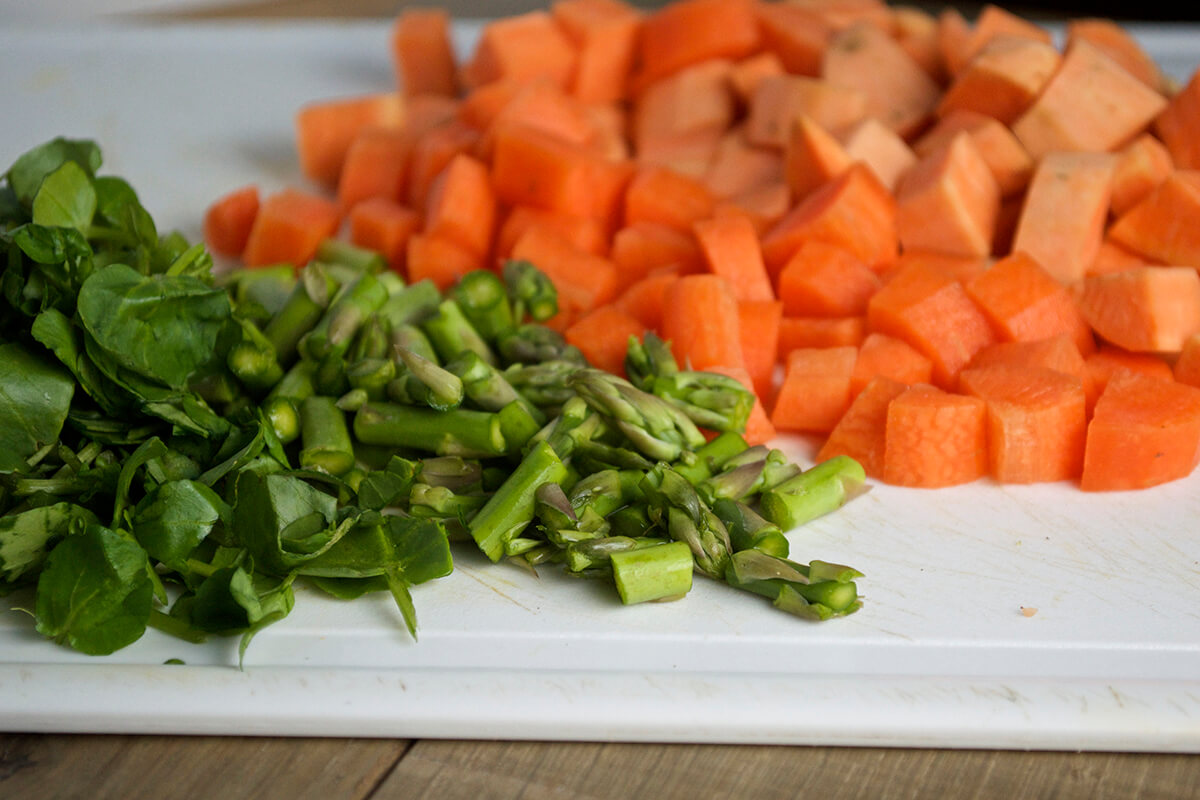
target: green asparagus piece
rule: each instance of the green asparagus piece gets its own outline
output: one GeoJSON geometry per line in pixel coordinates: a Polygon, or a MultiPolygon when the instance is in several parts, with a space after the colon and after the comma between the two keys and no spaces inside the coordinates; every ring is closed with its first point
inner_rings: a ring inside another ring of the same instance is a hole
{"type": "Polygon", "coordinates": [[[263,409],[264,413],[276,437],[284,444],[289,444],[299,438],[301,430],[300,415],[296,405],[296,401],[288,397],[278,397],[264,401],[263,409]]]}
{"type": "Polygon", "coordinates": [[[388,298],[387,289],[373,273],[364,273],[341,287],[318,322],[300,341],[299,348],[303,355],[313,360],[320,361],[331,355],[341,356],[345,354],[361,325],[382,307],[388,298]]]}
{"type": "Polygon", "coordinates": [[[649,458],[668,462],[678,460],[684,452],[697,448],[705,443],[705,438],[687,416],[678,409],[654,395],[641,391],[624,379],[598,369],[587,368],[576,371],[568,382],[590,406],[608,418],[630,441],[634,447],[649,458]]]}
{"type": "Polygon", "coordinates": [[[283,377],[283,370],[278,360],[273,346],[266,336],[248,319],[239,319],[240,339],[231,346],[227,356],[227,366],[248,391],[260,396],[269,391],[283,377]]]}
{"type": "Polygon", "coordinates": [[[483,491],[483,465],[478,459],[468,459],[458,456],[438,456],[425,458],[420,461],[418,473],[421,482],[434,486],[441,486],[457,492],[477,493],[483,491]]]}
{"type": "Polygon", "coordinates": [[[509,260],[504,263],[502,270],[503,277],[512,306],[514,319],[518,324],[527,316],[537,322],[543,322],[553,317],[558,311],[557,291],[550,279],[530,262],[522,260],[509,260]]]}
{"type": "Polygon", "coordinates": [[[409,497],[409,512],[416,517],[459,520],[467,520],[482,508],[487,499],[486,495],[458,493],[445,486],[434,486],[423,483],[415,483],[411,489],[409,497]]]}
{"type": "Polygon", "coordinates": [[[755,401],[755,395],[734,378],[716,373],[697,371],[682,371],[667,375],[656,375],[651,383],[651,392],[681,409],[696,425],[715,431],[743,432],[755,401]]]}
{"type": "Polygon", "coordinates": [[[424,279],[406,287],[398,293],[391,295],[377,313],[378,317],[384,322],[389,329],[394,330],[402,326],[419,324],[423,320],[435,313],[442,298],[438,287],[429,279],[424,279]]]}
{"type": "Polygon", "coordinates": [[[301,448],[299,460],[301,467],[316,469],[338,476],[348,472],[355,464],[355,455],[344,412],[338,408],[334,399],[320,396],[312,396],[302,401],[300,408],[301,434],[301,448]]]}
{"type": "Polygon", "coordinates": [[[747,450],[749,446],[740,433],[730,431],[722,433],[695,450],[683,454],[682,459],[671,466],[695,486],[719,471],[728,460],[747,450]]]}
{"type": "Polygon", "coordinates": [[[494,413],[499,417],[502,432],[510,450],[520,450],[541,430],[540,422],[520,400],[515,400],[494,413]]]}
{"type": "Polygon", "coordinates": [[[370,399],[379,400],[383,399],[391,382],[396,378],[397,370],[395,362],[388,358],[377,358],[367,357],[351,363],[346,369],[345,374],[350,388],[362,390],[370,399]]]}
{"type": "Polygon", "coordinates": [[[440,364],[441,360],[432,343],[421,328],[414,324],[402,324],[391,329],[390,342],[393,354],[402,349],[408,350],[435,364],[440,364]]]}
{"type": "Polygon", "coordinates": [[[658,601],[679,599],[691,591],[693,574],[692,552],[684,542],[672,542],[666,544],[611,553],[610,559],[616,586],[623,603],[627,605],[651,601],[658,601]]]}
{"type": "Polygon", "coordinates": [[[535,494],[538,487],[546,483],[560,483],[567,475],[567,468],[547,443],[539,441],[530,449],[509,478],[491,497],[481,510],[470,520],[469,531],[481,550],[493,561],[498,561],[504,553],[505,543],[518,535],[533,521],[535,508],[535,494]]]}
{"type": "Polygon", "coordinates": [[[571,398],[575,396],[575,392],[568,384],[569,377],[581,366],[577,363],[565,360],[551,360],[538,363],[515,363],[505,369],[503,374],[513,388],[532,404],[547,413],[553,415],[571,398]]]}
{"type": "Polygon", "coordinates": [[[730,560],[725,579],[732,586],[759,594],[772,599],[776,607],[798,616],[813,619],[822,619],[854,613],[861,605],[854,580],[862,574],[848,567],[821,563],[819,576],[813,576],[813,567],[770,555],[753,549],[736,552],[730,560]]]}
{"type": "Polygon", "coordinates": [[[786,531],[837,509],[864,490],[866,476],[861,464],[847,456],[837,456],[811,468],[763,493],[759,501],[763,516],[786,531]]]}
{"type": "Polygon", "coordinates": [[[514,318],[505,284],[499,276],[488,270],[475,270],[463,276],[450,291],[465,316],[486,341],[495,341],[498,336],[514,327],[514,318]]]}
{"type": "Polygon", "coordinates": [[[289,262],[276,265],[236,269],[228,272],[217,282],[232,293],[239,311],[257,318],[266,313],[266,319],[270,319],[285,305],[294,290],[297,281],[295,268],[289,262]]]}
{"type": "Polygon", "coordinates": [[[388,394],[395,400],[424,404],[436,410],[443,411],[454,409],[461,405],[464,398],[464,385],[460,378],[448,370],[410,350],[397,348],[397,354],[405,368],[388,389],[388,394]]]}
{"type": "Polygon", "coordinates": [[[321,319],[331,299],[337,290],[337,285],[318,262],[314,262],[303,268],[289,298],[265,327],[264,334],[271,343],[281,364],[291,364],[296,356],[299,342],[321,319]]]}
{"type": "Polygon", "coordinates": [[[350,389],[336,400],[336,404],[341,411],[352,413],[356,411],[372,399],[370,393],[364,388],[359,387],[350,389]]]}
{"type": "MultiPolygon", "coordinates": [[[[615,535],[584,540],[569,544],[564,551],[564,563],[571,573],[584,574],[609,575],[612,571],[611,556],[615,553],[632,551],[637,549],[659,546],[670,543],[669,540],[656,537],[615,535]]],[[[689,551],[689,572],[691,558],[689,551]]]]}
{"type": "Polygon", "coordinates": [[[385,358],[389,356],[392,350],[391,336],[388,326],[378,314],[374,314],[363,323],[354,339],[352,344],[347,353],[348,360],[352,362],[368,358],[385,358]]]}
{"type": "Polygon", "coordinates": [[[315,393],[315,375],[317,365],[312,361],[302,360],[295,363],[274,386],[267,396],[267,402],[280,398],[287,398],[299,402],[315,393]]]}
{"type": "Polygon", "coordinates": [[[627,346],[624,368],[629,381],[644,391],[653,392],[655,379],[659,377],[668,377],[679,372],[678,364],[668,344],[652,331],[647,331],[640,340],[635,336],[631,336],[627,346]]]}
{"type": "Polygon", "coordinates": [[[431,408],[386,402],[369,402],[360,408],[354,417],[353,428],[355,437],[364,444],[413,449],[443,455],[457,455],[470,458],[505,455],[510,451],[502,432],[499,417],[495,414],[459,408],[448,411],[437,411],[431,408]]]}
{"type": "Polygon", "coordinates": [[[539,426],[547,422],[545,413],[514,388],[503,372],[485,361],[473,352],[465,352],[446,364],[446,369],[459,377],[463,384],[466,397],[482,410],[496,411],[516,401],[536,421],[539,426]]]}
{"type": "Polygon", "coordinates": [[[731,547],[734,552],[749,549],[756,549],[773,556],[785,558],[789,555],[789,542],[780,527],[763,518],[750,506],[737,500],[721,498],[712,503],[713,512],[723,521],[729,534],[731,547]]]}
{"type": "Polygon", "coordinates": [[[315,259],[321,262],[346,266],[359,272],[381,273],[386,266],[386,262],[381,254],[373,250],[356,246],[346,240],[329,237],[320,242],[315,254],[315,259]]]}
{"type": "Polygon", "coordinates": [[[698,570],[719,580],[723,578],[732,548],[728,532],[720,518],[705,504],[693,486],[682,476],[663,464],[645,474],[641,484],[650,508],[650,517],[664,527],[672,539],[686,542],[691,549],[698,570]]]}
{"type": "Polygon", "coordinates": [[[468,351],[474,352],[487,363],[493,364],[497,363],[497,358],[491,347],[469,321],[456,301],[452,298],[447,298],[438,305],[436,313],[424,320],[421,325],[442,360],[448,361],[468,351]]]}
{"type": "Polygon", "coordinates": [[[555,361],[564,361],[581,366],[587,366],[586,359],[578,348],[568,343],[563,335],[556,330],[537,324],[523,324],[498,336],[495,345],[501,361],[508,366],[516,363],[527,364],[539,364],[555,361]]]}

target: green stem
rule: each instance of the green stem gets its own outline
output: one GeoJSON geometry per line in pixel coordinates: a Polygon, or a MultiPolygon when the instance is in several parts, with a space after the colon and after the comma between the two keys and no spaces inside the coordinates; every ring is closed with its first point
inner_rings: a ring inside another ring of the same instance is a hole
{"type": "Polygon", "coordinates": [[[693,563],[691,550],[683,542],[672,542],[667,544],[612,553],[610,557],[616,587],[623,603],[627,605],[651,601],[671,600],[681,598],[691,590],[693,579],[693,563]]]}
{"type": "Polygon", "coordinates": [[[344,412],[337,405],[335,399],[321,396],[313,396],[304,400],[300,405],[301,445],[299,460],[301,467],[317,469],[339,477],[355,465],[354,451],[344,412]]]}
{"type": "Polygon", "coordinates": [[[847,456],[837,456],[813,467],[763,493],[759,501],[763,516],[784,530],[790,530],[839,508],[862,491],[866,476],[861,464],[847,456]]]}
{"type": "Polygon", "coordinates": [[[424,407],[385,402],[370,402],[361,407],[354,417],[353,428],[355,437],[365,444],[414,449],[444,455],[458,455],[469,458],[505,455],[508,451],[498,415],[461,408],[443,412],[424,407]]]}
{"type": "Polygon", "coordinates": [[[567,468],[546,442],[538,442],[529,451],[514,471],[470,522],[469,528],[472,536],[482,551],[494,562],[503,556],[506,542],[514,538],[534,520],[537,488],[546,483],[559,483],[567,477],[567,468]]]}

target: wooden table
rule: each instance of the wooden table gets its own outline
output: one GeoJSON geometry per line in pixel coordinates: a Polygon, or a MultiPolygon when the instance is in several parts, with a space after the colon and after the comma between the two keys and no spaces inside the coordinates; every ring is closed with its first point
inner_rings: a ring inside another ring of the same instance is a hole
{"type": "MultiPolygon", "coordinates": [[[[522,798],[583,797],[600,799],[722,797],[789,798],[793,797],[886,798],[944,797],[959,800],[995,798],[1180,798],[1194,796],[1200,783],[1200,759],[1188,755],[661,744],[227,737],[0,734],[0,798],[205,798],[272,797],[337,799],[342,798],[522,798]]],[[[234,17],[386,17],[408,3],[379,0],[272,0],[248,7],[236,4],[176,15],[191,18],[234,17]]],[[[457,16],[513,13],[538,4],[529,0],[453,0],[443,3],[457,16]]]]}

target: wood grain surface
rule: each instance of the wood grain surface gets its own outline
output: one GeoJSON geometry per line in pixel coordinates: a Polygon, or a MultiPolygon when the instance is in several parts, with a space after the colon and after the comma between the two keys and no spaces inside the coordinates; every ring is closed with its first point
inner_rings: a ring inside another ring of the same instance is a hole
{"type": "MultiPolygon", "coordinates": [[[[724,798],[830,798],[994,800],[1163,798],[1173,800],[1200,796],[1200,757],[1186,755],[704,745],[226,737],[0,734],[0,800],[99,798],[153,798],[157,800],[216,798],[364,799],[401,798],[440,800],[583,798],[589,800],[724,798]]],[[[258,3],[215,4],[172,15],[189,19],[244,17],[388,17],[408,3],[385,0],[270,0],[258,3]]],[[[531,0],[451,0],[441,3],[455,15],[498,16],[545,5],[531,0]]]]}

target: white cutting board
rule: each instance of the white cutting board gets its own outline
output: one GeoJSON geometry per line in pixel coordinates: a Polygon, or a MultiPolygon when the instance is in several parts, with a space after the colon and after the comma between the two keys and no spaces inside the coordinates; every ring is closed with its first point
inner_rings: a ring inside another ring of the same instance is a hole
{"type": "MultiPolygon", "coordinates": [[[[866,574],[858,583],[867,605],[853,617],[813,625],[774,611],[765,600],[703,579],[683,602],[624,608],[604,583],[570,579],[553,567],[536,576],[459,547],[453,575],[415,589],[421,641],[410,641],[388,597],[342,603],[300,591],[293,615],[256,637],[239,672],[234,640],[192,646],[150,631],[139,643],[108,658],[85,657],[40,639],[23,613],[0,612],[0,730],[634,740],[1020,748],[1200,751],[1200,475],[1144,492],[1088,495],[1067,484],[1004,488],[985,482],[950,490],[920,491],[877,486],[841,511],[791,534],[793,557],[849,563],[866,574]]],[[[389,88],[392,80],[384,24],[289,25],[0,30],[0,162],[7,166],[21,151],[56,135],[95,138],[105,151],[105,172],[128,177],[160,224],[197,237],[203,208],[219,194],[253,180],[265,191],[300,184],[292,143],[291,115],[306,101],[389,88]]],[[[1177,26],[1139,31],[1170,72],[1185,79],[1200,59],[1195,30],[1177,26]]],[[[800,460],[810,453],[806,441],[781,441],[800,460]]]]}

